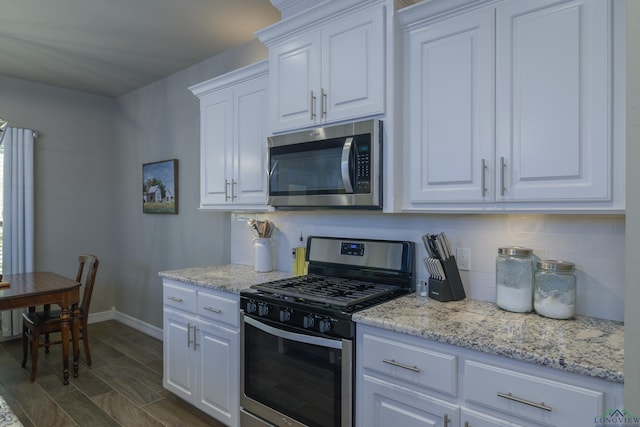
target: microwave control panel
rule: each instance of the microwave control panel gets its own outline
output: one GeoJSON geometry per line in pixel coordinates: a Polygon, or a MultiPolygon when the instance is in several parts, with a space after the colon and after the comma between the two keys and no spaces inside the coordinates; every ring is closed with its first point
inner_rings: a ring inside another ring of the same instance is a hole
{"type": "Polygon", "coordinates": [[[355,193],[369,193],[371,190],[371,185],[370,158],[370,144],[358,144],[356,152],[356,172],[355,193]]]}

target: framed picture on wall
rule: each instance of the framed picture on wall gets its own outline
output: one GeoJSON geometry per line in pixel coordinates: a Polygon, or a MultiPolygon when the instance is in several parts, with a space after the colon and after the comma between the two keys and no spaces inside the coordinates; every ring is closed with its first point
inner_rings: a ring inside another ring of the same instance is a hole
{"type": "Polygon", "coordinates": [[[143,213],[154,214],[178,214],[178,160],[172,159],[168,160],[143,164],[143,181],[142,185],[143,195],[143,213]]]}

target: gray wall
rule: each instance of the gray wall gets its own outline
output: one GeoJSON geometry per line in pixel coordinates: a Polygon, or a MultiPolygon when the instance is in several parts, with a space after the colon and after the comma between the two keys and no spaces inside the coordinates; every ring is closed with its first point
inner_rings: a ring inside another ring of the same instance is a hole
{"type": "Polygon", "coordinates": [[[114,306],[113,286],[116,267],[114,262],[115,238],[113,231],[113,213],[118,203],[113,188],[113,165],[115,160],[113,127],[115,110],[115,103],[113,99],[0,76],[0,115],[9,121],[11,126],[33,129],[39,135],[35,143],[35,270],[50,271],[71,277],[75,276],[77,257],[82,252],[96,254],[101,261],[91,311],[105,311],[114,306]]]}
{"type": "Polygon", "coordinates": [[[638,54],[640,50],[640,3],[635,0],[628,0],[626,4],[627,8],[627,123],[627,182],[626,239],[625,261],[626,279],[624,317],[625,323],[625,409],[635,416],[640,415],[640,327],[640,311],[638,307],[640,300],[640,245],[640,192],[632,183],[640,182],[640,169],[638,165],[640,161],[640,78],[640,58],[638,54]]]}
{"type": "Polygon", "coordinates": [[[199,211],[199,100],[188,90],[190,86],[266,58],[268,49],[259,42],[255,41],[239,48],[231,50],[117,99],[115,150],[117,161],[114,165],[112,190],[117,193],[118,205],[114,210],[116,247],[116,257],[118,268],[115,289],[115,305],[119,312],[158,327],[162,327],[162,290],[158,272],[163,270],[225,263],[229,263],[230,216],[228,212],[199,211]],[[142,213],[142,164],[168,159],[179,159],[179,215],[154,215],[142,213]]]}

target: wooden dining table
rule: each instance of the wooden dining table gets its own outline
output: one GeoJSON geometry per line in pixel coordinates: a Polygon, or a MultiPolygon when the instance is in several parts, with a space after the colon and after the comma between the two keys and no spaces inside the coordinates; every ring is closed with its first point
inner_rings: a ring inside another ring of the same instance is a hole
{"type": "Polygon", "coordinates": [[[78,377],[79,335],[79,313],[80,283],[52,272],[33,272],[4,275],[1,281],[8,282],[9,286],[0,288],[0,310],[5,310],[49,304],[55,304],[59,306],[61,311],[61,333],[63,365],[63,381],[65,385],[69,383],[69,349],[70,331],[73,348],[73,376],[78,377]]]}

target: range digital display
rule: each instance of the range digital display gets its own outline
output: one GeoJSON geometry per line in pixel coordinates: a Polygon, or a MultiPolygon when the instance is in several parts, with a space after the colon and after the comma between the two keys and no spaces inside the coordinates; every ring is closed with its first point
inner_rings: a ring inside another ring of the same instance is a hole
{"type": "Polygon", "coordinates": [[[341,242],[341,249],[340,253],[343,255],[364,256],[364,243],[341,242]]]}

